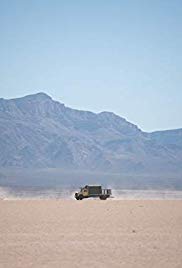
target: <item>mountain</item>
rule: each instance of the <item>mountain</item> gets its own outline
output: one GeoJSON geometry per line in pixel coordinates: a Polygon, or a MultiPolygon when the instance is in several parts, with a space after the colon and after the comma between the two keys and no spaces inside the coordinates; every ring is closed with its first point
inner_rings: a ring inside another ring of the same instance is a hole
{"type": "Polygon", "coordinates": [[[110,112],[102,112],[97,114],[91,112],[72,109],[59,102],[55,101],[49,96],[44,93],[38,93],[20,98],[7,100],[2,98],[0,100],[0,167],[4,168],[8,167],[29,168],[62,168],[66,169],[99,171],[120,173],[123,172],[182,172],[182,129],[147,133],[140,130],[136,125],[132,124],[121,117],[110,112]]]}

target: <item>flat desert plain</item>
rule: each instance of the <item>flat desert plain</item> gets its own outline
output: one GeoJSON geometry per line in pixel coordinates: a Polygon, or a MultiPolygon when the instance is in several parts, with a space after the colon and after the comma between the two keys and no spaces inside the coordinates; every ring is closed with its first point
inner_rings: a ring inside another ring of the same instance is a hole
{"type": "Polygon", "coordinates": [[[80,201],[72,200],[2,200],[0,203],[0,267],[9,268],[50,267],[59,267],[63,268],[72,267],[95,267],[99,268],[112,267],[129,267],[136,268],[143,267],[182,268],[182,200],[109,200],[105,201],[97,200],[84,200],[80,201]]]}

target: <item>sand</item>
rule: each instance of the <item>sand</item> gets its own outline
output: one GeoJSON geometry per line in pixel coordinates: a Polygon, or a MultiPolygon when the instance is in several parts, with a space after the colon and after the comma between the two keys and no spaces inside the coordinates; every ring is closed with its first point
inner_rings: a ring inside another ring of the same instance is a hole
{"type": "Polygon", "coordinates": [[[178,200],[109,200],[105,201],[95,200],[84,200],[80,201],[70,200],[12,200],[10,201],[0,201],[0,267],[7,268],[52,267],[66,268],[69,267],[105,267],[129,267],[136,268],[143,267],[182,268],[182,201],[178,200]]]}

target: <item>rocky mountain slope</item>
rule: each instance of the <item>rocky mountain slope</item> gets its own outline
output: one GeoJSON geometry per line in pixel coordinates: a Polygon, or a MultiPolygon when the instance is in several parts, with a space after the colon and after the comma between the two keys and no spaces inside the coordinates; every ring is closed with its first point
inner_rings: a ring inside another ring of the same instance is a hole
{"type": "Polygon", "coordinates": [[[67,169],[94,170],[108,172],[135,172],[182,171],[182,129],[149,133],[142,132],[138,127],[128,122],[123,118],[109,112],[104,112],[97,114],[91,112],[75,110],[67,107],[63,104],[53,100],[51,97],[43,93],[40,93],[20,98],[8,100],[0,99],[0,166],[3,167],[39,168],[56,167],[67,169]]]}

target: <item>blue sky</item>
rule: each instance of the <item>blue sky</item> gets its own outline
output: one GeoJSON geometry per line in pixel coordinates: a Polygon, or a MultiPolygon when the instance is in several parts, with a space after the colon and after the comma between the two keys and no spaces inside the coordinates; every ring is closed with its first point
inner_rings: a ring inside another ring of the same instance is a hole
{"type": "Polygon", "coordinates": [[[70,107],[98,112],[105,110],[114,112],[136,124],[145,131],[150,131],[182,127],[182,5],[182,1],[172,0],[112,0],[72,1],[40,0],[22,1],[10,0],[4,1],[0,0],[0,95],[4,98],[12,98],[43,91],[70,107]]]}

